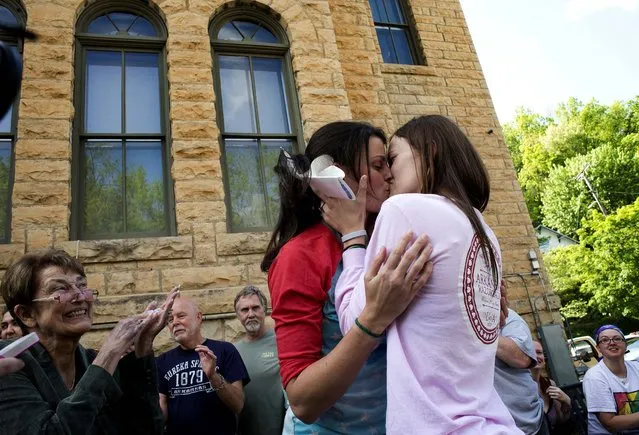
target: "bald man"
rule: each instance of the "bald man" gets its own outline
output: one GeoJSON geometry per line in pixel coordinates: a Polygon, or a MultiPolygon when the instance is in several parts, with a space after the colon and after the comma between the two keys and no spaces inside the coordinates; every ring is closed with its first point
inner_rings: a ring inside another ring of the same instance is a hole
{"type": "Polygon", "coordinates": [[[188,298],[181,296],[175,300],[168,321],[168,328],[173,339],[178,343],[177,347],[159,356],[157,361],[160,404],[167,426],[167,435],[202,433],[220,435],[232,435],[237,433],[237,417],[244,405],[244,387],[250,380],[247,371],[239,353],[231,343],[204,338],[201,332],[202,314],[195,302],[188,298]]]}

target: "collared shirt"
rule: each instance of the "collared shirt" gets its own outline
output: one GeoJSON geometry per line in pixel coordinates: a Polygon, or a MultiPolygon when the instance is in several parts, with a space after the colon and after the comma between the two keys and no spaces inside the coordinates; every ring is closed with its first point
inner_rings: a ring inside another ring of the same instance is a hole
{"type": "MultiPolygon", "coordinates": [[[[91,364],[96,355],[96,351],[88,350],[79,345],[75,352],[76,376],[74,390],[68,390],[50,355],[39,342],[19,357],[26,365],[21,371],[0,378],[0,435],[31,434],[72,434],[95,435],[144,434],[161,434],[163,430],[163,420],[159,405],[154,360],[152,356],[137,358],[133,353],[121,359],[113,376],[102,368],[91,364]]],[[[10,341],[0,341],[0,348],[7,346],[10,341]]]]}

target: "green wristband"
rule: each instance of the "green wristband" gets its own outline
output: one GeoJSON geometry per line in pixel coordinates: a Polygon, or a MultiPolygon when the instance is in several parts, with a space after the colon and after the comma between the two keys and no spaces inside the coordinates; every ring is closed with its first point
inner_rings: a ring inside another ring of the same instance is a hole
{"type": "Polygon", "coordinates": [[[382,334],[377,334],[373,332],[364,326],[360,323],[358,318],[355,318],[355,323],[360,330],[370,337],[378,339],[384,336],[384,332],[380,333],[382,334]]]}
{"type": "Polygon", "coordinates": [[[350,249],[359,248],[361,248],[366,249],[366,245],[362,244],[353,244],[343,249],[344,252],[350,249]]]}

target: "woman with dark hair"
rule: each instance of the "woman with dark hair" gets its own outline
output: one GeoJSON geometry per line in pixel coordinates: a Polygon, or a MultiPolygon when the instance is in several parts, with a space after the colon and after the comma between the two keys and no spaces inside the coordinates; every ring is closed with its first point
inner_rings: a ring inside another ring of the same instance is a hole
{"type": "Polygon", "coordinates": [[[545,366],[545,359],[543,346],[539,341],[533,340],[536,355],[537,365],[530,369],[532,375],[538,386],[538,392],[544,403],[544,415],[551,435],[560,434],[573,433],[571,420],[572,403],[570,397],[562,390],[558,387],[554,381],[548,377],[543,375],[542,372],[545,366]]]}
{"type": "Polygon", "coordinates": [[[7,340],[18,338],[23,336],[22,330],[16,321],[11,315],[8,309],[4,309],[0,325],[0,339],[7,340]]]}
{"type": "MultiPolygon", "coordinates": [[[[363,226],[370,231],[383,201],[388,197],[390,176],[385,149],[386,138],[381,130],[361,122],[335,122],[323,126],[313,134],[303,155],[288,157],[283,153],[275,170],[280,180],[281,209],[279,219],[262,263],[262,270],[267,271],[282,379],[290,404],[285,420],[284,434],[344,434],[383,433],[385,428],[386,390],[386,350],[384,341],[368,335],[361,330],[353,330],[343,336],[340,332],[334,304],[334,287],[341,272],[342,241],[337,233],[322,222],[321,201],[309,186],[308,177],[299,177],[309,170],[312,161],[322,155],[329,155],[346,174],[345,181],[359,196],[358,202],[366,204],[362,211],[363,226]]],[[[377,277],[367,281],[365,303],[360,319],[372,328],[386,328],[405,308],[417,289],[423,285],[429,276],[427,238],[418,239],[399,261],[401,256],[412,237],[410,233],[382,266],[386,252],[381,253],[376,262],[377,277]]],[[[344,233],[342,240],[352,237],[344,233]]]]}
{"type": "MultiPolygon", "coordinates": [[[[336,305],[342,331],[365,329],[374,337],[386,333],[388,402],[386,433],[391,434],[510,434],[521,433],[493,387],[494,366],[500,323],[500,296],[501,264],[498,241],[480,214],[488,203],[490,189],[487,172],[477,152],[467,138],[453,122],[438,114],[414,118],[397,131],[390,142],[389,159],[392,174],[391,197],[381,208],[368,247],[364,246],[364,239],[348,241],[360,247],[346,250],[343,257],[344,269],[335,292],[336,305]],[[362,316],[365,305],[365,270],[370,276],[376,254],[383,247],[394,247],[408,228],[418,234],[428,234],[432,243],[433,274],[403,314],[388,329],[371,326],[362,316]]],[[[326,222],[339,231],[349,233],[364,227],[360,203],[323,197],[326,222]]]]}
{"type": "MultiPolygon", "coordinates": [[[[61,250],[49,249],[26,254],[8,268],[2,279],[0,291],[9,310],[24,332],[37,334],[39,342],[18,356],[24,368],[0,378],[0,434],[67,434],[72,435],[161,434],[163,430],[163,419],[160,411],[153,348],[154,337],[163,329],[177,291],[171,292],[161,307],[151,304],[143,314],[120,321],[105,339],[99,352],[86,349],[79,344],[80,339],[91,327],[97,291],[88,288],[84,268],[80,262],[61,250]]],[[[7,341],[0,341],[0,348],[11,343],[7,341]]]]}

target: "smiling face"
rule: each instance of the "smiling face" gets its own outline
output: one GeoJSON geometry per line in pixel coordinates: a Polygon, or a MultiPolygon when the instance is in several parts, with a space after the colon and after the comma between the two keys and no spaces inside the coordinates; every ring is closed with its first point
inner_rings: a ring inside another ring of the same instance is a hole
{"type": "Polygon", "coordinates": [[[624,336],[614,329],[606,329],[599,334],[597,348],[604,358],[606,358],[610,360],[619,359],[623,360],[627,347],[624,336]]]}
{"type": "Polygon", "coordinates": [[[540,342],[536,341],[533,341],[534,346],[536,355],[537,366],[535,367],[541,369],[544,367],[545,363],[545,358],[543,348],[540,342]]]}
{"type": "Polygon", "coordinates": [[[174,340],[180,344],[188,347],[191,343],[198,340],[200,336],[202,320],[202,314],[198,309],[194,302],[187,298],[181,297],[175,299],[168,320],[168,328],[174,340]]]}
{"type": "Polygon", "coordinates": [[[23,322],[31,329],[37,330],[39,334],[45,337],[58,338],[66,337],[79,338],[92,327],[93,303],[80,297],[71,302],[59,302],[50,297],[65,291],[73,283],[73,291],[82,288],[86,288],[86,278],[74,271],[64,269],[58,266],[48,266],[39,272],[36,282],[39,284],[34,299],[47,299],[37,302],[32,302],[31,309],[25,311],[27,318],[23,317],[23,322]]]}
{"type": "Polygon", "coordinates": [[[421,161],[415,158],[412,147],[406,139],[398,136],[392,136],[389,147],[388,158],[392,175],[391,190],[391,195],[406,193],[420,193],[422,189],[422,181],[419,174],[421,174],[421,161]]]}

